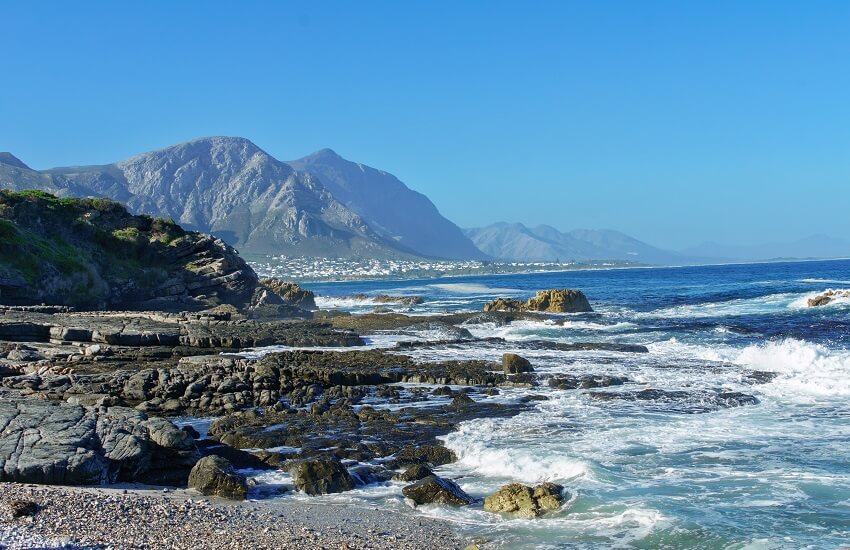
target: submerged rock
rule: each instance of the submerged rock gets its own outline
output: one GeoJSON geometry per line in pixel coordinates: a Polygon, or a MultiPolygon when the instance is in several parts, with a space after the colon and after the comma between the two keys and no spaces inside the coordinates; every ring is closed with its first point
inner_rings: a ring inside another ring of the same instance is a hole
{"type": "Polygon", "coordinates": [[[813,298],[808,299],[808,307],[816,307],[826,305],[839,298],[850,298],[850,290],[841,290],[829,289],[813,298]]]}
{"type": "Polygon", "coordinates": [[[326,458],[298,461],[289,465],[289,471],[292,476],[295,487],[299,490],[310,495],[317,495],[342,492],[350,490],[356,486],[354,480],[343,465],[337,460],[326,458]]]}
{"type": "Polygon", "coordinates": [[[678,390],[645,389],[637,392],[618,392],[608,391],[588,392],[587,395],[594,399],[602,401],[613,401],[618,400],[625,401],[646,402],[657,409],[673,412],[688,413],[703,413],[725,408],[758,404],[758,399],[754,396],[740,392],[708,390],[686,391],[678,390]]]}
{"type": "Polygon", "coordinates": [[[188,487],[199,491],[204,495],[212,495],[234,500],[244,500],[247,495],[247,483],[245,477],[237,473],[230,462],[223,457],[211,455],[200,459],[191,470],[188,480],[188,487]]]}
{"type": "Polygon", "coordinates": [[[502,357],[502,365],[505,374],[515,374],[533,372],[533,368],[530,362],[526,359],[514,353],[505,353],[502,357]]]}
{"type": "Polygon", "coordinates": [[[467,494],[454,482],[434,475],[431,475],[403,488],[402,492],[405,497],[409,498],[418,505],[429,504],[445,504],[453,506],[464,506],[472,503],[473,499],[467,494]]]}
{"type": "Polygon", "coordinates": [[[552,483],[543,483],[533,488],[515,483],[503,486],[493,494],[485,498],[484,505],[484,511],[499,513],[509,513],[526,518],[535,518],[547,511],[558,509],[564,499],[563,486],[552,483]]]}
{"type": "Polygon", "coordinates": [[[621,385],[629,380],[625,377],[620,376],[598,375],[584,375],[580,376],[566,375],[556,375],[549,379],[548,384],[552,388],[564,390],[598,388],[621,385]]]}

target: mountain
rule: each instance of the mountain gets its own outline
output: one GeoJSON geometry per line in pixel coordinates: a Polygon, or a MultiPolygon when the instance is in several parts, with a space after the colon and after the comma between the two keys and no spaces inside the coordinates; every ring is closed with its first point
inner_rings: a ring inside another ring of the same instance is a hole
{"type": "Polygon", "coordinates": [[[743,261],[766,260],[780,258],[845,258],[850,257],[850,242],[825,235],[813,235],[796,241],[767,243],[758,245],[725,245],[712,242],[708,242],[683,250],[682,254],[689,255],[708,256],[724,259],[728,261],[743,261]]]}
{"type": "Polygon", "coordinates": [[[315,175],[337,200],[362,217],[374,230],[423,255],[453,259],[486,259],[485,255],[467,238],[459,227],[441,215],[433,203],[424,195],[410,189],[392,174],[344,159],[330,149],[324,149],[305,157],[288,163],[292,168],[315,175]]]}
{"type": "Polygon", "coordinates": [[[171,218],[186,227],[215,235],[244,252],[331,257],[412,257],[414,251],[372,229],[362,217],[336,200],[314,175],[294,170],[291,166],[275,159],[247,139],[230,137],[212,137],[195,140],[139,155],[113,164],[56,168],[39,172],[31,169],[10,154],[0,157],[0,188],[16,190],[35,188],[64,197],[105,197],[127,204],[132,211],[171,218]]]}
{"type": "Polygon", "coordinates": [[[659,249],[617,231],[605,230],[576,230],[565,233],[545,224],[532,228],[519,223],[506,223],[502,222],[485,227],[464,230],[466,234],[480,250],[491,256],[504,259],[523,261],[584,260],[618,259],[647,264],[672,264],[689,263],[692,259],[676,253],[659,249]]]}

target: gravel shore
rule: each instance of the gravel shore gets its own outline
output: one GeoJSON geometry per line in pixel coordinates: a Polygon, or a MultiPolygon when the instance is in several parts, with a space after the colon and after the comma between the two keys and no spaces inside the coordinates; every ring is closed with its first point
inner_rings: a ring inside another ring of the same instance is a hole
{"type": "Polygon", "coordinates": [[[181,490],[167,491],[110,488],[78,488],[0,483],[0,548],[184,548],[317,549],[463,549],[466,545],[446,524],[426,519],[414,519],[396,513],[372,508],[278,500],[232,504],[218,502],[181,490]],[[13,519],[10,512],[10,502],[17,501],[34,501],[40,509],[32,516],[13,519]]]}

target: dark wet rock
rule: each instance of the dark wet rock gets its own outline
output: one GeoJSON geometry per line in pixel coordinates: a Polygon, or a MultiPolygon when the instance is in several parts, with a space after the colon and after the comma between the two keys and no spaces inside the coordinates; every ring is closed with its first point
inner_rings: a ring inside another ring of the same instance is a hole
{"type": "Polygon", "coordinates": [[[418,481],[434,474],[433,473],[430,468],[422,464],[416,464],[407,468],[404,472],[394,475],[392,479],[398,481],[409,482],[418,481]]]}
{"type": "Polygon", "coordinates": [[[592,309],[585,295],[580,291],[568,289],[539,290],[536,295],[525,302],[519,300],[499,298],[484,305],[484,312],[502,311],[509,312],[520,312],[527,311],[557,313],[591,312],[592,309]]]}
{"type": "Polygon", "coordinates": [[[743,374],[742,382],[753,385],[770,383],[777,377],[779,373],[771,371],[750,371],[743,374]]]}
{"type": "Polygon", "coordinates": [[[356,485],[361,486],[369,485],[377,483],[384,483],[393,479],[393,472],[379,466],[360,465],[348,470],[356,485]]]}
{"type": "Polygon", "coordinates": [[[199,439],[200,437],[200,433],[193,427],[189,425],[186,425],[179,428],[186,433],[193,439],[199,439]]]}
{"type": "Polygon", "coordinates": [[[246,469],[263,470],[271,469],[278,466],[280,462],[279,460],[272,460],[269,453],[258,453],[254,454],[241,449],[221,444],[213,440],[207,439],[196,441],[197,446],[202,456],[215,456],[223,458],[229,461],[235,469],[240,470],[246,469]]]}
{"type": "Polygon", "coordinates": [[[246,498],[248,489],[245,477],[237,473],[232,465],[227,459],[217,456],[207,456],[200,459],[191,470],[188,480],[188,487],[199,491],[204,495],[212,495],[233,500],[242,500],[246,498]]]}
{"type": "Polygon", "coordinates": [[[474,500],[459,487],[455,482],[433,475],[431,475],[403,488],[402,492],[405,497],[409,498],[418,505],[431,504],[444,504],[454,506],[463,506],[471,504],[474,500]]]}
{"type": "Polygon", "coordinates": [[[626,377],[605,375],[583,375],[579,376],[567,375],[556,375],[549,379],[548,384],[552,388],[564,390],[602,388],[602,387],[619,386],[629,381],[626,377]]]}
{"type": "Polygon", "coordinates": [[[651,403],[654,408],[667,411],[687,413],[700,413],[712,411],[716,409],[758,404],[757,398],[751,395],[738,392],[707,390],[686,391],[680,390],[673,391],[657,389],[646,389],[641,391],[631,392],[612,392],[600,391],[587,393],[591,398],[602,401],[630,401],[651,403]]]}
{"type": "Polygon", "coordinates": [[[563,351],[607,351],[629,353],[648,353],[648,348],[642,345],[610,343],[604,342],[587,342],[565,343],[546,341],[525,342],[523,345],[531,349],[547,349],[563,351]]]}
{"type": "Polygon", "coordinates": [[[547,401],[550,399],[546,395],[535,394],[522,397],[521,400],[525,402],[532,402],[547,401]]]}
{"type": "Polygon", "coordinates": [[[508,376],[505,381],[500,384],[502,386],[513,387],[532,388],[539,385],[538,380],[536,375],[532,373],[522,373],[508,376]]]}
{"type": "Polygon", "coordinates": [[[296,488],[310,495],[317,495],[342,492],[350,490],[356,486],[354,480],[343,465],[337,460],[326,458],[298,461],[290,464],[288,468],[296,488]]]}
{"type": "Polygon", "coordinates": [[[440,321],[428,321],[415,324],[405,327],[405,331],[412,331],[413,333],[425,331],[437,332],[445,336],[445,339],[461,341],[474,339],[472,335],[467,329],[444,322],[440,321]]]}
{"type": "Polygon", "coordinates": [[[421,296],[404,296],[382,295],[372,296],[372,300],[378,303],[384,303],[406,305],[419,305],[425,302],[421,296]]]}
{"type": "Polygon", "coordinates": [[[407,464],[413,465],[426,463],[436,467],[456,461],[457,457],[454,451],[440,445],[423,445],[421,446],[407,446],[400,450],[396,455],[396,463],[407,464]]]}
{"type": "Polygon", "coordinates": [[[39,509],[39,505],[35,502],[29,500],[15,499],[5,503],[6,513],[7,517],[14,519],[36,515],[39,509]]]}
{"type": "Polygon", "coordinates": [[[464,392],[460,392],[451,400],[451,406],[458,408],[462,408],[475,403],[475,401],[464,392]]]}
{"type": "Polygon", "coordinates": [[[0,400],[0,473],[0,480],[29,483],[80,484],[96,484],[124,481],[152,482],[181,485],[185,484],[189,469],[200,456],[191,438],[165,419],[148,418],[140,412],[121,407],[87,409],[76,405],[23,398],[5,393],[0,400]]]}
{"type": "Polygon", "coordinates": [[[502,366],[505,374],[515,374],[533,372],[533,368],[530,362],[526,359],[514,353],[505,353],[502,357],[502,366]]]}
{"type": "Polygon", "coordinates": [[[524,518],[533,518],[538,517],[547,511],[555,510],[559,508],[564,499],[564,490],[562,486],[554,483],[543,483],[533,488],[515,483],[503,486],[493,494],[485,498],[484,505],[484,511],[496,513],[509,513],[524,518]]]}
{"type": "Polygon", "coordinates": [[[456,392],[447,386],[443,386],[433,390],[430,395],[437,396],[443,396],[450,397],[454,396],[456,392]]]}

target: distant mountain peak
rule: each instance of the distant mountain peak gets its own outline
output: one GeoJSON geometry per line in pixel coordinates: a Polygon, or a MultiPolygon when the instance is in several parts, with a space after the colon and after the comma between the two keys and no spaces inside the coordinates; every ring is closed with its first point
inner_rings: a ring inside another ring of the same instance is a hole
{"type": "Polygon", "coordinates": [[[0,152],[0,164],[6,165],[29,170],[31,168],[11,153],[9,152],[0,152]]]}

